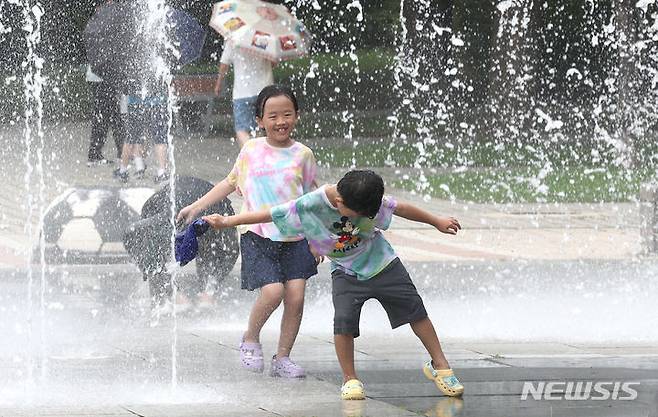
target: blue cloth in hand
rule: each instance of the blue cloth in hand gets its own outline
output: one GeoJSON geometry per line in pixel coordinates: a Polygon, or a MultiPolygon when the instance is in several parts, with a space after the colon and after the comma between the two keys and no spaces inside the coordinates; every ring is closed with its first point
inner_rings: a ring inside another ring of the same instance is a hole
{"type": "Polygon", "coordinates": [[[205,221],[201,219],[197,219],[186,228],[186,230],[177,233],[175,239],[175,260],[180,263],[181,267],[185,265],[195,258],[198,252],[198,244],[197,237],[202,235],[209,229],[210,225],[205,221]]]}

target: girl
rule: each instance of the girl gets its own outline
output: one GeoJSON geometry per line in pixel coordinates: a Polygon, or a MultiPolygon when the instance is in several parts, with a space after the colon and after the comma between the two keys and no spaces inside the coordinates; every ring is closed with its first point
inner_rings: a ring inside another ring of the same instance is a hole
{"type": "MultiPolygon", "coordinates": [[[[307,241],[300,236],[295,237],[283,236],[272,223],[252,225],[240,230],[241,236],[240,242],[242,259],[241,282],[242,288],[249,290],[260,289],[260,293],[251,310],[247,329],[239,346],[242,367],[255,372],[262,372],[264,368],[262,348],[259,339],[261,329],[272,313],[283,300],[284,308],[277,352],[272,359],[270,375],[291,378],[305,377],[304,369],[290,360],[289,356],[298,332],[302,317],[306,280],[317,273],[317,263],[314,255],[310,252],[307,241]]],[[[248,141],[243,146],[232,170],[226,178],[200,199],[180,211],[176,219],[191,222],[206,208],[222,200],[237,189],[244,199],[242,212],[266,209],[298,197],[315,188],[316,164],[312,151],[307,147],[292,139],[291,135],[299,116],[298,102],[289,87],[274,85],[263,88],[256,99],[256,120],[260,128],[265,130],[266,136],[248,141]]]]}

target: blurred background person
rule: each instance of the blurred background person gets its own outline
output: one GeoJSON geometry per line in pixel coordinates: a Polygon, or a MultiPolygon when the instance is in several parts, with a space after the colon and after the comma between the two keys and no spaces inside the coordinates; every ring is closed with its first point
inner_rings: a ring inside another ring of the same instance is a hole
{"type": "Polygon", "coordinates": [[[119,110],[119,94],[116,89],[111,83],[107,82],[92,72],[91,66],[87,65],[86,80],[90,88],[92,97],[91,132],[87,165],[91,167],[94,166],[114,162],[105,158],[102,152],[107,137],[111,128],[116,150],[115,154],[118,162],[121,158],[122,148],[125,137],[125,128],[119,110]]]}

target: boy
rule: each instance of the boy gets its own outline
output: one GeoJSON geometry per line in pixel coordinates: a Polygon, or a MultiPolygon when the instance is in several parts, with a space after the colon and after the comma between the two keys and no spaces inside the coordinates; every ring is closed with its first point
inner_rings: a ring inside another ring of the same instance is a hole
{"type": "Polygon", "coordinates": [[[334,322],[334,336],[336,353],[343,373],[342,400],[356,400],[365,399],[363,384],[358,380],[354,365],[354,338],[359,336],[359,322],[361,307],[367,299],[376,298],[386,310],[393,328],[409,323],[431,356],[431,360],[424,364],[423,372],[447,396],[460,396],[463,392],[463,386],[454,375],[442,351],[438,338],[421,299],[406,270],[381,232],[389,227],[393,214],[415,221],[430,224],[443,233],[456,234],[461,227],[456,219],[436,216],[407,203],[399,202],[384,194],[383,179],[371,170],[355,170],[348,172],[336,185],[326,185],[293,201],[265,210],[225,217],[215,214],[203,218],[215,229],[247,224],[273,222],[283,234],[303,234],[316,254],[327,256],[332,262],[332,294],[335,311],[334,322]]]}

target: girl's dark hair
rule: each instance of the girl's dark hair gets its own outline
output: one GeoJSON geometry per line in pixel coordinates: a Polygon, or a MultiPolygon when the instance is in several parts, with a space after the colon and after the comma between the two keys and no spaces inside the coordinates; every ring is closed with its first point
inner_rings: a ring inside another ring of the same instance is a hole
{"type": "Polygon", "coordinates": [[[296,97],[293,92],[289,87],[284,85],[275,84],[266,87],[262,89],[257,98],[255,106],[256,106],[256,117],[263,119],[264,107],[266,103],[270,98],[280,96],[286,96],[292,101],[295,111],[298,112],[299,108],[298,103],[296,97]]]}
{"type": "Polygon", "coordinates": [[[384,192],[384,183],[381,177],[371,170],[353,170],[346,173],[337,184],[337,190],[345,206],[361,215],[374,218],[377,214],[381,205],[384,192]]]}

